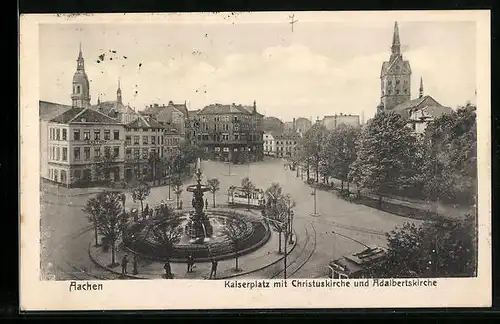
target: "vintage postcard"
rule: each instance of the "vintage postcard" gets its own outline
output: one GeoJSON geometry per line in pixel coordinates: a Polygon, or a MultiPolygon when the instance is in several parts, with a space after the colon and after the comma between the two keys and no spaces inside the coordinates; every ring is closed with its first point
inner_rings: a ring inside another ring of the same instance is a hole
{"type": "Polygon", "coordinates": [[[44,15],[22,15],[20,25],[21,206],[20,223],[20,303],[22,310],[149,310],[202,309],[487,307],[491,305],[490,74],[490,13],[479,11],[301,12],[44,15]]]}

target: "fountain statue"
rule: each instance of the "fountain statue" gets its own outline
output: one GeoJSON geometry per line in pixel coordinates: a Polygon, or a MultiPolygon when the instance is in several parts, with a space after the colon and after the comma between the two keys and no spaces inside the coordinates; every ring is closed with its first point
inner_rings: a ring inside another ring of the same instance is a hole
{"type": "Polygon", "coordinates": [[[203,243],[213,235],[213,228],[206,214],[203,210],[204,204],[203,194],[209,190],[208,186],[201,184],[202,179],[201,164],[200,158],[198,158],[197,162],[195,175],[197,184],[188,186],[186,190],[193,193],[192,206],[195,211],[190,213],[189,219],[185,229],[187,234],[190,236],[193,243],[203,243]]]}

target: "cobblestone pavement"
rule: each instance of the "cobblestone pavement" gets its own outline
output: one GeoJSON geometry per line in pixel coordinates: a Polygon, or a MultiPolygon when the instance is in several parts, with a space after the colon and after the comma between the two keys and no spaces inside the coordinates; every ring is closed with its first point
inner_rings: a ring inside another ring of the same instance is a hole
{"type": "MultiPolygon", "coordinates": [[[[327,265],[330,260],[363,248],[363,244],[373,244],[386,245],[385,233],[406,222],[420,222],[394,215],[365,206],[354,204],[339,198],[331,192],[317,191],[316,202],[317,216],[311,216],[314,210],[314,198],[311,194],[312,190],[293,171],[285,169],[283,161],[267,157],[264,161],[243,165],[231,165],[231,175],[228,175],[229,166],[220,162],[202,161],[202,170],[207,179],[217,177],[220,181],[220,190],[216,195],[217,204],[227,203],[226,189],[231,185],[239,185],[242,178],[248,176],[257,187],[264,190],[273,182],[279,182],[286,193],[290,193],[297,204],[295,208],[294,229],[302,239],[298,244],[291,259],[298,260],[287,268],[287,277],[310,278],[327,276],[327,265]],[[334,235],[333,231],[342,235],[334,235]]],[[[42,193],[41,233],[42,237],[42,270],[50,262],[58,269],[60,278],[70,277],[77,274],[84,279],[92,275],[113,278],[117,278],[96,267],[91,261],[88,254],[89,242],[94,238],[86,216],[81,210],[90,195],[64,194],[72,189],[61,188],[57,195],[50,193],[42,193]]],[[[168,186],[153,188],[146,202],[152,207],[163,200],[171,203],[175,203],[175,194],[171,192],[171,200],[167,201],[168,195],[168,186]]],[[[248,275],[248,277],[268,278],[284,267],[280,261],[274,267],[248,275]]],[[[184,207],[190,206],[191,194],[184,190],[180,197],[184,207]]],[[[127,208],[140,208],[139,202],[134,203],[128,193],[126,204],[127,208]]],[[[211,194],[205,195],[211,205],[211,194]]],[[[194,183],[193,179],[186,184],[194,183]]]]}

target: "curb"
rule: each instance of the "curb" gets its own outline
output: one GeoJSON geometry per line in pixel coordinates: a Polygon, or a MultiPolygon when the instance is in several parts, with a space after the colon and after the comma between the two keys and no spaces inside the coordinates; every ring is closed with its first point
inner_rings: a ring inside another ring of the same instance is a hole
{"type": "MultiPolygon", "coordinates": [[[[297,244],[297,240],[294,240],[293,246],[291,248],[287,253],[287,254],[282,256],[276,260],[272,262],[258,268],[245,272],[243,272],[232,275],[220,277],[218,278],[222,279],[226,279],[233,278],[244,275],[253,273],[264,269],[276,264],[281,261],[292,252],[295,248],[297,244]]],[[[297,237],[297,235],[295,231],[294,232],[295,237],[297,237]]],[[[285,244],[287,243],[286,241],[285,244]]]]}
{"type": "Polygon", "coordinates": [[[91,247],[92,243],[90,241],[88,250],[89,256],[92,262],[99,267],[107,271],[117,275],[124,276],[130,279],[151,279],[149,278],[138,276],[127,274],[123,274],[120,272],[112,269],[100,263],[93,255],[91,251],[91,247]]]}
{"type": "MultiPolygon", "coordinates": [[[[143,280],[152,279],[154,278],[148,278],[140,276],[133,275],[127,274],[123,274],[120,272],[112,269],[100,263],[93,255],[91,251],[91,247],[92,243],[90,241],[89,245],[88,252],[91,261],[99,267],[107,271],[117,275],[124,276],[130,279],[139,279],[143,280]]],[[[219,277],[219,279],[227,279],[245,275],[253,273],[259,271],[276,264],[284,259],[285,254],[276,260],[263,266],[251,270],[238,273],[233,275],[223,276],[219,277]]],[[[293,245],[286,255],[287,256],[294,250],[297,244],[297,240],[294,240],[293,245]]],[[[297,236],[296,231],[294,231],[295,238],[297,236]]]]}

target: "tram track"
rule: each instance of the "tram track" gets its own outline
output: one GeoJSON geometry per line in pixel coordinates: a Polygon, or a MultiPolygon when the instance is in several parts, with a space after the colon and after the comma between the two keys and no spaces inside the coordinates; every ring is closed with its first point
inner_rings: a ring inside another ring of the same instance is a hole
{"type": "MultiPolygon", "coordinates": [[[[88,270],[86,266],[78,265],[69,260],[63,255],[61,255],[58,263],[54,265],[56,272],[55,280],[70,280],[74,279],[79,280],[112,280],[121,278],[118,275],[110,273],[94,273],[88,270]]],[[[75,233],[68,235],[62,237],[56,244],[56,248],[61,248],[65,242],[72,241],[77,239],[84,235],[93,229],[93,225],[89,225],[84,227],[75,233]]]]}
{"type": "MultiPolygon", "coordinates": [[[[308,230],[307,225],[305,228],[306,240],[304,245],[300,251],[297,257],[286,266],[287,271],[293,268],[305,253],[307,253],[307,257],[302,261],[299,264],[292,272],[288,274],[288,278],[292,277],[297,272],[304,267],[304,266],[310,259],[314,253],[316,249],[316,230],[314,224],[310,223],[312,230],[312,235],[308,230]],[[306,250],[310,245],[310,241],[312,245],[311,251],[307,252],[306,250]]],[[[273,279],[277,277],[283,273],[285,269],[280,269],[270,278],[273,279]]]]}

